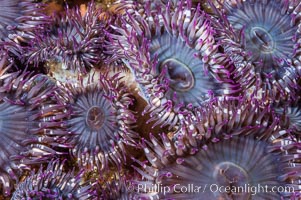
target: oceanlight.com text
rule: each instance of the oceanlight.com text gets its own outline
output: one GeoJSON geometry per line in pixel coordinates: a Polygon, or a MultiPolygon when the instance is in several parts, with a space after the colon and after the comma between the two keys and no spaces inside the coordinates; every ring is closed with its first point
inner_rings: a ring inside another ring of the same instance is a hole
{"type": "Polygon", "coordinates": [[[164,195],[168,193],[203,193],[207,192],[218,193],[249,193],[247,194],[255,195],[259,193],[294,193],[294,188],[290,186],[283,186],[263,185],[259,184],[255,185],[245,184],[238,186],[227,186],[216,184],[206,184],[202,185],[188,184],[186,185],[176,184],[172,186],[165,186],[161,184],[144,184],[138,184],[135,190],[139,193],[160,193],[164,195]]]}

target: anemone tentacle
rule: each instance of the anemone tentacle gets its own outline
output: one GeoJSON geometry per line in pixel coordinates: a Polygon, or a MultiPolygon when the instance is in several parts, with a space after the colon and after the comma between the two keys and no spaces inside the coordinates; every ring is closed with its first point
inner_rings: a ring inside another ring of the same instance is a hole
{"type": "Polygon", "coordinates": [[[145,11],[148,10],[148,12],[152,12],[158,8],[158,7],[162,7],[164,10],[164,7],[166,7],[168,3],[172,5],[169,6],[175,7],[179,1],[177,0],[170,0],[172,1],[166,0],[139,0],[135,1],[131,0],[118,0],[114,2],[114,5],[117,12],[122,14],[129,13],[133,14],[136,12],[137,12],[142,15],[144,15],[145,11]]]}
{"type": "Polygon", "coordinates": [[[33,38],[33,31],[36,29],[43,29],[43,26],[47,24],[49,19],[46,14],[43,13],[44,4],[39,3],[35,3],[31,0],[15,0],[9,1],[1,0],[1,11],[0,32],[0,36],[1,40],[5,40],[5,38],[9,38],[13,40],[16,39],[23,41],[30,38],[33,38]]]}
{"type": "Polygon", "coordinates": [[[30,43],[30,40],[34,38],[33,32],[37,30],[43,30],[50,20],[48,16],[42,12],[45,6],[45,5],[41,3],[37,3],[32,0],[10,0],[12,1],[1,0],[0,2],[1,6],[0,11],[0,39],[1,47],[3,46],[4,48],[14,55],[19,57],[20,59],[23,52],[23,48],[21,43],[30,43]]]}
{"type": "Polygon", "coordinates": [[[238,101],[236,100],[223,100],[211,102],[211,104],[206,107],[196,109],[181,119],[181,128],[176,132],[175,137],[185,137],[189,146],[199,146],[203,139],[215,141],[221,137],[220,133],[221,131],[226,140],[231,135],[234,130],[238,132],[248,132],[248,134],[261,134],[261,137],[266,137],[270,132],[265,130],[269,127],[270,129],[277,128],[278,122],[279,121],[270,105],[266,105],[264,102],[254,99],[250,101],[246,98],[243,98],[238,101]],[[259,131],[258,127],[262,127],[262,131],[259,131]]]}
{"type": "MultiPolygon", "coordinates": [[[[191,1],[179,1],[176,9],[171,6],[172,2],[168,1],[165,8],[156,7],[151,12],[148,3],[144,8],[144,13],[135,12],[127,13],[120,18],[121,27],[112,26],[116,34],[108,33],[110,40],[108,40],[106,46],[107,50],[118,57],[123,59],[135,75],[140,87],[142,95],[149,104],[145,111],[150,113],[151,117],[150,121],[157,121],[156,125],[167,126],[171,127],[178,122],[177,116],[181,108],[185,110],[191,107],[196,107],[200,106],[214,97],[218,97],[225,95],[230,98],[237,95],[240,91],[240,85],[236,83],[232,80],[232,64],[224,54],[218,52],[218,46],[213,36],[214,30],[211,26],[207,14],[201,11],[199,6],[197,9],[191,7],[191,1]],[[160,116],[159,113],[166,114],[160,116]]],[[[137,9],[144,5],[136,5],[137,9]]]]}
{"type": "Polygon", "coordinates": [[[70,139],[74,147],[71,152],[72,156],[76,159],[79,165],[86,168],[101,171],[107,169],[110,163],[120,168],[126,158],[126,152],[125,145],[135,145],[134,139],[138,137],[137,133],[132,130],[135,125],[136,119],[134,113],[128,108],[133,102],[133,98],[121,81],[119,74],[112,75],[104,74],[100,74],[100,78],[96,80],[93,76],[86,85],[82,81],[77,85],[66,84],[62,98],[71,111],[71,113],[66,123],[67,131],[76,135],[70,139]]]}
{"type": "Polygon", "coordinates": [[[48,30],[35,32],[35,38],[32,43],[31,47],[27,48],[28,63],[33,63],[37,65],[48,60],[55,60],[63,63],[63,67],[67,69],[72,69],[80,72],[86,74],[89,69],[102,62],[104,57],[102,49],[103,49],[104,34],[102,32],[106,25],[100,16],[102,10],[97,8],[96,7],[95,3],[89,3],[86,13],[81,13],[78,7],[72,9],[66,8],[66,13],[58,16],[53,16],[51,23],[48,30]]]}
{"type": "Polygon", "coordinates": [[[19,72],[7,73],[11,65],[6,65],[5,59],[2,59],[0,65],[1,71],[0,94],[0,105],[1,109],[0,116],[0,131],[2,152],[0,158],[1,167],[0,168],[0,177],[3,190],[5,195],[9,195],[12,188],[13,181],[18,182],[19,177],[23,169],[30,169],[31,165],[49,161],[53,157],[64,153],[54,150],[58,147],[63,148],[71,148],[70,144],[67,141],[68,138],[63,135],[64,124],[62,120],[68,115],[64,105],[59,104],[55,93],[57,86],[47,76],[41,75],[32,76],[32,73],[26,72],[19,72]]]}
{"type": "Polygon", "coordinates": [[[133,181],[137,198],[150,199],[211,199],[246,199],[251,198],[266,199],[271,198],[296,199],[300,198],[301,183],[300,174],[300,141],[285,130],[280,129],[279,118],[275,117],[269,108],[262,114],[260,109],[248,110],[238,108],[224,102],[222,107],[211,110],[211,115],[200,115],[195,118],[206,117],[207,121],[200,119],[198,124],[190,124],[196,127],[190,131],[194,139],[201,141],[191,146],[191,137],[185,134],[177,135],[177,140],[171,140],[163,133],[160,140],[151,135],[150,142],[146,141],[142,143],[149,164],[136,160],[137,166],[133,166],[142,177],[133,181]],[[249,190],[243,190],[242,187],[258,187],[264,185],[268,190],[255,193],[249,190]],[[268,192],[273,188],[283,188],[272,193],[268,192]],[[223,190],[216,190],[211,187],[219,187],[223,190]],[[197,137],[201,134],[206,137],[197,137]]]}
{"type": "MultiPolygon", "coordinates": [[[[297,14],[300,10],[300,2],[283,0],[279,1],[274,1],[270,0],[266,1],[251,0],[243,1],[239,0],[222,2],[218,0],[219,8],[215,7],[213,2],[209,1],[217,18],[214,18],[215,23],[219,30],[217,33],[220,37],[221,43],[224,43],[225,50],[229,52],[230,57],[234,60],[238,58],[235,63],[238,72],[247,70],[252,72],[252,81],[249,83],[254,83],[254,96],[258,95],[267,98],[295,99],[300,88],[297,83],[298,78],[300,78],[300,35],[300,18],[297,14]],[[227,26],[226,30],[223,26],[227,26]]],[[[239,75],[243,82],[245,78],[239,75]]],[[[250,76],[247,72],[245,76],[250,76]]]]}
{"type": "Polygon", "coordinates": [[[96,188],[94,188],[97,182],[87,181],[83,180],[84,171],[83,170],[76,174],[74,173],[74,169],[69,171],[64,171],[64,163],[67,161],[65,160],[61,162],[57,159],[58,160],[52,160],[44,170],[42,165],[36,173],[32,172],[30,176],[26,177],[26,179],[19,184],[16,190],[13,194],[12,199],[16,200],[31,199],[61,199],[80,200],[97,199],[96,188]]]}
{"type": "Polygon", "coordinates": [[[290,130],[296,137],[300,138],[301,134],[301,102],[300,97],[298,100],[293,102],[277,105],[274,106],[275,111],[279,116],[281,119],[281,125],[285,128],[290,130]]]}
{"type": "Polygon", "coordinates": [[[134,195],[130,189],[131,187],[127,176],[125,175],[116,174],[113,180],[106,183],[104,188],[101,191],[100,199],[107,200],[130,200],[135,199],[134,196],[134,195]]]}

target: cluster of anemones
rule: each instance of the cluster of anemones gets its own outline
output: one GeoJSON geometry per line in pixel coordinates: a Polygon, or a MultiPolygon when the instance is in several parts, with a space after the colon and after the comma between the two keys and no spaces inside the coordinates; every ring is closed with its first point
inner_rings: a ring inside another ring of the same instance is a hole
{"type": "Polygon", "coordinates": [[[77,135],[70,140],[74,147],[71,151],[72,156],[76,158],[79,166],[100,171],[107,170],[110,163],[114,163],[118,167],[122,165],[126,159],[126,152],[125,145],[135,145],[135,139],[139,136],[132,130],[136,120],[134,113],[128,107],[133,103],[133,99],[131,95],[120,79],[120,75],[116,74],[111,76],[107,73],[101,74],[95,78],[95,74],[89,78],[88,82],[84,83],[82,79],[77,86],[68,84],[62,86],[62,102],[70,111],[70,116],[65,120],[67,132],[77,135]]]}
{"type": "Polygon", "coordinates": [[[0,104],[1,110],[0,114],[1,124],[0,128],[1,140],[1,154],[0,158],[1,168],[1,184],[5,195],[9,195],[13,186],[13,181],[18,182],[23,170],[30,169],[31,165],[48,162],[53,157],[64,154],[57,148],[71,148],[66,135],[62,134],[64,123],[62,119],[68,115],[64,106],[57,102],[55,92],[57,87],[53,81],[48,77],[42,74],[35,75],[27,71],[9,72],[12,64],[7,64],[6,57],[1,59],[0,67],[1,73],[0,94],[1,92],[0,104]]]}
{"type": "Polygon", "coordinates": [[[25,199],[122,199],[126,200],[155,199],[301,199],[301,185],[301,101],[300,79],[301,73],[300,58],[300,1],[274,0],[208,0],[199,4],[192,0],[117,0],[109,10],[93,1],[79,7],[68,5],[59,13],[45,14],[47,5],[30,0],[22,1],[0,1],[0,46],[0,163],[0,198],[25,199]]]}
{"type": "Polygon", "coordinates": [[[22,44],[29,44],[34,37],[34,31],[42,31],[49,22],[50,17],[43,13],[43,9],[45,8],[45,5],[41,3],[37,3],[31,0],[14,0],[10,1],[0,0],[1,6],[0,10],[1,14],[0,21],[0,49],[6,49],[12,54],[16,56],[21,60],[24,52],[22,49],[22,44]]]}
{"type": "Polygon", "coordinates": [[[228,199],[248,199],[255,195],[260,199],[300,199],[300,193],[300,154],[300,141],[294,136],[279,126],[279,118],[275,116],[273,110],[257,102],[241,102],[225,101],[214,103],[205,109],[199,109],[185,119],[187,126],[182,127],[181,131],[175,133],[172,140],[163,133],[160,141],[151,135],[151,142],[143,142],[143,147],[147,158],[150,164],[136,160],[137,164],[136,170],[141,174],[141,178],[133,179],[136,199],[228,199]],[[265,190],[260,188],[260,185],[265,187],[265,190]],[[280,188],[274,191],[273,188],[280,188]]]}
{"type": "Polygon", "coordinates": [[[147,122],[155,121],[154,125],[169,126],[170,129],[178,123],[181,113],[204,104],[214,98],[225,96],[236,96],[240,91],[240,86],[231,79],[233,69],[232,65],[226,56],[218,50],[219,46],[216,42],[213,36],[215,31],[211,26],[209,18],[206,13],[199,8],[192,8],[191,3],[184,1],[179,1],[176,7],[172,6],[176,2],[160,3],[166,6],[157,7],[160,1],[150,2],[137,2],[133,6],[127,5],[128,1],[120,2],[120,7],[138,8],[143,7],[143,13],[130,12],[121,16],[120,19],[121,27],[113,26],[114,32],[108,34],[109,38],[107,47],[107,51],[119,57],[132,71],[140,89],[141,94],[148,103],[145,112],[150,113],[151,119],[147,122]]]}
{"type": "Polygon", "coordinates": [[[63,68],[68,69],[70,68],[79,72],[85,74],[92,68],[103,60],[102,50],[103,48],[104,35],[103,30],[106,24],[100,16],[101,9],[97,9],[95,3],[90,3],[85,11],[81,12],[79,8],[70,9],[66,9],[65,13],[58,15],[53,15],[50,21],[51,23],[41,31],[35,31],[34,38],[26,51],[28,62],[37,65],[41,62],[49,61],[53,60],[57,62],[63,63],[63,68]]]}
{"type": "Polygon", "coordinates": [[[249,73],[244,80],[257,79],[253,81],[254,87],[252,96],[271,101],[270,99],[277,100],[288,100],[297,98],[299,90],[298,80],[301,72],[300,63],[300,17],[298,14],[300,11],[300,1],[293,2],[284,0],[278,1],[271,0],[263,1],[258,0],[252,1],[245,1],[237,0],[224,2],[219,0],[215,1],[220,6],[217,6],[210,0],[210,3],[214,14],[213,20],[218,30],[217,35],[220,41],[224,44],[225,50],[229,55],[236,65],[238,73],[245,72],[249,73]]]}
{"type": "Polygon", "coordinates": [[[29,176],[22,182],[18,186],[11,199],[17,200],[30,199],[64,199],[75,200],[79,199],[83,200],[90,199],[96,199],[97,195],[96,190],[92,187],[96,187],[96,182],[90,181],[82,182],[82,178],[84,174],[83,170],[75,175],[73,170],[64,173],[64,163],[67,161],[65,160],[61,162],[58,160],[52,160],[48,165],[46,169],[41,166],[37,173],[33,173],[29,176]]]}

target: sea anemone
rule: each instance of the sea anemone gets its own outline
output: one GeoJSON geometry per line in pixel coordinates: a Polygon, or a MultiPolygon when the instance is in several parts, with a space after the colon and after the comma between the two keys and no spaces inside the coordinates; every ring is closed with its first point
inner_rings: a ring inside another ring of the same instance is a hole
{"type": "MultiPolygon", "coordinates": [[[[196,139],[200,141],[195,147],[191,146],[187,141],[188,139],[186,135],[178,135],[177,141],[172,141],[163,133],[160,141],[151,135],[151,142],[146,141],[142,143],[145,153],[150,164],[136,160],[139,166],[134,167],[143,177],[132,181],[135,186],[136,198],[147,199],[247,199],[253,198],[260,199],[290,199],[296,199],[300,198],[300,187],[301,183],[300,174],[300,142],[286,131],[279,128],[279,119],[271,114],[270,120],[267,125],[262,122],[262,114],[258,113],[258,109],[245,111],[237,108],[230,110],[226,107],[223,110],[211,110],[212,114],[209,121],[205,124],[208,128],[204,130],[198,129],[193,134],[196,139]],[[196,137],[201,134],[207,137],[196,137]],[[257,120],[252,113],[256,113],[257,120]],[[228,116],[228,119],[224,119],[223,116],[228,116]],[[232,126],[235,127],[232,129],[226,129],[232,126]],[[254,120],[257,125],[252,125],[254,120]],[[242,128],[236,128],[237,124],[242,128]],[[248,111],[248,115],[244,114],[248,111]]],[[[190,126],[197,126],[201,124],[193,124],[190,126]]]]}
{"type": "Polygon", "coordinates": [[[39,3],[35,3],[31,0],[13,0],[9,1],[1,0],[1,8],[0,13],[1,11],[0,30],[0,36],[1,40],[5,40],[5,38],[9,38],[13,40],[16,39],[23,41],[24,39],[33,38],[33,32],[34,30],[43,28],[43,25],[47,24],[49,19],[43,12],[43,4],[39,3]]]}
{"type": "Polygon", "coordinates": [[[76,200],[97,199],[96,191],[95,189],[96,183],[89,181],[83,181],[84,171],[81,171],[77,174],[74,173],[74,170],[68,171],[64,171],[64,167],[65,159],[62,163],[58,160],[52,160],[44,170],[42,165],[37,173],[32,172],[30,176],[26,177],[24,181],[20,183],[13,194],[12,199],[16,200],[33,199],[43,199],[56,200],[63,199],[76,200]]]}
{"type": "Polygon", "coordinates": [[[107,74],[101,74],[99,79],[91,77],[90,81],[85,85],[82,80],[79,85],[66,84],[65,89],[65,93],[63,96],[65,103],[72,112],[66,122],[67,126],[67,131],[76,135],[71,137],[71,143],[75,145],[71,152],[78,162],[79,166],[94,170],[102,170],[107,169],[109,163],[114,164],[118,167],[125,161],[125,156],[126,152],[124,144],[134,145],[134,139],[138,136],[132,129],[136,120],[134,114],[129,108],[133,101],[132,97],[120,80],[122,78],[117,74],[110,76],[107,74]]]}
{"type": "Polygon", "coordinates": [[[65,136],[61,135],[63,126],[62,118],[66,117],[67,113],[63,105],[58,104],[55,93],[56,87],[54,83],[47,77],[43,75],[37,75],[33,76],[29,73],[25,72],[19,72],[7,73],[10,67],[6,65],[6,61],[4,57],[0,64],[0,108],[0,130],[1,140],[0,144],[1,148],[0,163],[0,179],[4,191],[4,195],[9,195],[12,188],[12,181],[18,181],[21,170],[30,168],[30,165],[45,162],[52,157],[61,153],[54,149],[58,147],[69,148],[70,146],[66,141],[65,136]]]}
{"type": "Polygon", "coordinates": [[[275,112],[279,115],[282,120],[281,121],[282,126],[289,129],[294,133],[296,134],[296,136],[300,138],[301,130],[301,104],[300,97],[298,100],[292,103],[281,105],[275,106],[275,112]]]}
{"type": "Polygon", "coordinates": [[[102,200],[133,200],[134,198],[133,194],[132,193],[131,186],[128,180],[129,180],[129,177],[126,177],[126,175],[122,175],[116,174],[113,180],[107,182],[101,191],[101,194],[99,198],[102,200]]]}
{"type": "Polygon", "coordinates": [[[271,107],[271,105],[264,105],[267,103],[254,99],[250,101],[246,97],[238,100],[226,101],[228,100],[213,101],[206,107],[198,108],[186,115],[185,114],[181,120],[181,126],[173,138],[185,136],[188,144],[195,147],[199,145],[202,139],[216,141],[220,140],[216,136],[220,137],[221,133],[226,139],[230,137],[233,131],[242,132],[250,132],[254,134],[265,135],[265,131],[267,127],[275,127],[278,121],[273,119],[276,117],[274,111],[271,107]],[[253,131],[254,127],[262,127],[262,131],[257,130],[253,131]]]}
{"type": "Polygon", "coordinates": [[[102,45],[104,39],[104,35],[102,32],[106,24],[100,17],[101,9],[96,8],[95,2],[89,3],[89,4],[85,13],[81,13],[78,7],[71,9],[67,7],[64,14],[54,16],[48,30],[35,32],[35,38],[32,42],[31,46],[27,49],[28,62],[37,65],[42,62],[53,60],[63,63],[63,68],[75,70],[85,74],[89,71],[88,70],[101,62],[103,58],[102,45]]]}
{"type": "Polygon", "coordinates": [[[122,14],[129,13],[133,14],[136,12],[138,12],[143,15],[144,14],[146,9],[151,12],[155,10],[159,7],[166,7],[169,2],[173,8],[177,5],[178,0],[139,0],[135,1],[129,0],[117,0],[114,2],[114,6],[117,12],[122,14]]]}
{"type": "Polygon", "coordinates": [[[237,67],[239,72],[247,68],[250,72],[250,62],[254,65],[257,81],[257,85],[258,90],[263,89],[262,94],[266,95],[275,95],[274,93],[281,93],[280,98],[288,96],[295,98],[298,89],[297,80],[300,75],[300,59],[299,61],[300,53],[300,17],[298,14],[300,11],[300,2],[296,1],[291,2],[286,0],[276,1],[271,0],[263,1],[256,0],[254,1],[248,0],[244,1],[240,0],[222,2],[221,0],[217,0],[220,8],[216,8],[210,0],[214,12],[218,17],[215,22],[220,28],[218,32],[222,39],[222,43],[231,41],[232,45],[228,49],[235,49],[236,52],[231,52],[231,56],[236,56],[240,53],[246,60],[237,67]],[[240,46],[242,52],[238,52],[240,46]],[[221,26],[227,25],[226,29],[221,26]],[[234,34],[230,33],[232,28],[234,34]],[[248,64],[248,67],[244,67],[248,64]]]}
{"type": "Polygon", "coordinates": [[[121,27],[116,26],[112,26],[116,34],[108,34],[110,39],[107,46],[107,50],[113,53],[124,61],[133,72],[139,85],[143,96],[148,103],[148,105],[145,111],[150,113],[151,117],[150,121],[156,121],[155,125],[157,125],[173,127],[178,120],[178,114],[181,109],[187,109],[191,107],[197,107],[214,97],[219,97],[223,95],[230,96],[236,95],[240,90],[239,85],[235,83],[231,80],[231,65],[223,54],[218,53],[218,46],[215,42],[213,35],[214,30],[212,29],[205,13],[201,11],[199,6],[197,9],[191,8],[191,1],[179,1],[178,6],[172,9],[170,0],[165,7],[158,7],[153,10],[146,3],[143,14],[136,12],[123,15],[120,19],[121,27]]]}
{"type": "Polygon", "coordinates": [[[21,51],[21,43],[28,43],[30,39],[34,38],[33,33],[35,31],[44,29],[44,25],[46,25],[49,21],[49,17],[44,14],[43,11],[44,5],[40,3],[36,3],[31,0],[10,0],[12,1],[1,0],[0,2],[1,6],[0,11],[1,15],[0,20],[0,36],[1,46],[5,46],[7,50],[20,57],[21,51]]]}

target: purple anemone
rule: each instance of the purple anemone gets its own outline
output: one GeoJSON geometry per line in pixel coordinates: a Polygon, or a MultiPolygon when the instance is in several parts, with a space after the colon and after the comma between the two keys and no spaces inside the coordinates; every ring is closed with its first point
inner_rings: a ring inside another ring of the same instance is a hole
{"type": "Polygon", "coordinates": [[[33,32],[37,29],[41,29],[49,20],[47,16],[43,12],[43,4],[38,3],[34,3],[34,1],[30,0],[10,0],[12,1],[0,0],[1,5],[0,12],[1,12],[0,29],[0,35],[1,41],[8,37],[13,40],[16,39],[23,41],[24,39],[33,38],[33,32]]]}
{"type": "Polygon", "coordinates": [[[95,188],[96,184],[95,182],[85,181],[83,179],[84,171],[81,171],[75,175],[74,170],[68,171],[64,170],[64,165],[65,161],[61,162],[58,160],[52,160],[48,165],[46,169],[41,166],[37,173],[33,172],[22,182],[17,186],[16,190],[13,194],[12,199],[17,200],[31,199],[35,199],[60,200],[64,199],[73,200],[88,200],[97,199],[96,191],[95,188]]]}
{"type": "Polygon", "coordinates": [[[104,35],[102,32],[106,24],[100,17],[101,9],[96,8],[95,3],[90,3],[85,13],[81,13],[78,7],[71,9],[67,7],[64,14],[53,16],[52,21],[48,28],[48,30],[35,32],[35,38],[32,42],[31,46],[27,51],[27,55],[29,58],[29,63],[33,63],[36,65],[42,62],[53,60],[62,63],[64,69],[71,69],[86,74],[88,70],[101,62],[103,58],[102,45],[104,39],[104,35]]]}
{"type": "Polygon", "coordinates": [[[184,116],[181,121],[181,126],[175,134],[174,138],[184,136],[186,141],[189,145],[194,147],[199,146],[203,139],[207,140],[218,141],[221,134],[226,138],[230,138],[233,131],[242,132],[247,132],[264,136],[267,128],[271,127],[275,128],[279,120],[274,120],[275,114],[270,105],[265,105],[265,102],[254,100],[250,101],[243,97],[242,99],[229,101],[225,100],[217,101],[213,101],[206,107],[199,108],[184,116]],[[258,129],[252,129],[256,127],[262,127],[261,131],[258,129]]]}
{"type": "Polygon", "coordinates": [[[0,65],[0,74],[1,78],[0,87],[0,131],[1,139],[0,144],[1,148],[0,163],[0,182],[4,191],[4,195],[9,195],[12,188],[12,181],[18,181],[22,169],[29,169],[30,165],[44,163],[52,157],[61,153],[55,150],[56,147],[69,148],[70,146],[67,142],[62,130],[63,124],[62,120],[67,114],[65,107],[57,102],[55,93],[56,87],[54,83],[47,77],[43,75],[38,75],[32,76],[32,74],[25,72],[19,72],[7,73],[10,67],[6,65],[5,59],[2,59],[0,65]]]}
{"type": "Polygon", "coordinates": [[[214,7],[212,1],[211,4],[218,17],[215,24],[220,27],[218,33],[221,37],[221,43],[231,44],[225,49],[230,52],[230,56],[234,60],[238,57],[245,59],[240,62],[236,61],[238,74],[242,71],[251,71],[252,78],[248,72],[244,74],[251,79],[257,78],[256,88],[258,88],[259,92],[265,95],[271,95],[276,98],[277,93],[282,93],[277,97],[282,98],[288,96],[294,98],[297,94],[296,89],[298,89],[297,80],[300,75],[300,24],[300,17],[298,14],[300,11],[300,2],[284,0],[277,1],[269,0],[266,1],[252,0],[241,1],[243,0],[225,1],[217,0],[219,8],[214,7]],[[249,68],[253,68],[249,65],[254,65],[254,72],[249,68]],[[227,26],[226,30],[223,26],[227,26]],[[242,57],[238,56],[239,53],[242,57]]]}
{"type": "Polygon", "coordinates": [[[116,34],[109,34],[110,40],[108,41],[107,50],[113,53],[124,61],[133,72],[141,90],[143,98],[149,103],[145,111],[150,113],[151,117],[150,121],[157,121],[153,126],[159,125],[172,127],[177,123],[179,110],[200,106],[213,97],[219,97],[223,95],[229,96],[236,95],[240,89],[238,84],[234,83],[231,79],[231,65],[223,54],[218,53],[218,47],[213,36],[214,31],[209,22],[208,17],[199,7],[195,9],[191,7],[191,1],[179,1],[177,7],[173,9],[171,0],[163,7],[157,7],[150,11],[151,6],[149,0],[145,4],[134,6],[138,8],[143,7],[145,12],[141,13],[132,11],[121,17],[120,22],[122,27],[112,26],[116,34]]]}
{"type": "Polygon", "coordinates": [[[91,77],[90,81],[86,84],[82,82],[78,85],[66,85],[64,98],[66,103],[71,111],[71,113],[66,123],[68,132],[75,134],[71,139],[71,143],[75,146],[70,153],[77,159],[79,166],[101,171],[107,168],[109,164],[115,164],[118,168],[125,160],[126,149],[124,145],[133,145],[137,135],[132,129],[136,121],[134,114],[129,108],[133,101],[132,96],[128,93],[127,89],[120,80],[122,78],[117,74],[110,76],[107,74],[101,74],[99,79],[91,77]]]}
{"type": "Polygon", "coordinates": [[[276,106],[275,108],[275,112],[280,116],[282,120],[281,119],[282,126],[289,129],[294,133],[300,138],[301,134],[301,101],[299,97],[298,101],[285,105],[276,106]]]}
{"type": "Polygon", "coordinates": [[[177,0],[139,0],[135,1],[129,0],[116,0],[114,3],[118,12],[124,13],[128,13],[135,14],[133,13],[138,12],[141,14],[145,13],[145,11],[146,9],[151,12],[159,7],[166,7],[167,4],[170,3],[172,7],[176,6],[179,1],[177,0]]]}
{"type": "Polygon", "coordinates": [[[30,39],[34,38],[33,32],[39,30],[43,30],[45,25],[49,22],[49,17],[44,14],[43,11],[44,5],[40,3],[36,3],[32,0],[9,0],[11,1],[4,0],[0,1],[1,6],[0,11],[0,36],[1,46],[4,45],[6,49],[16,55],[20,56],[21,48],[21,42],[28,43],[30,39]]]}
{"type": "MultiPolygon", "coordinates": [[[[265,121],[262,113],[257,113],[262,109],[255,105],[251,106],[254,110],[247,110],[235,107],[231,103],[221,109],[212,105],[211,116],[206,114],[208,120],[206,124],[195,123],[190,125],[197,127],[192,134],[199,142],[194,148],[188,142],[187,134],[179,135],[176,141],[172,141],[163,133],[160,141],[150,135],[151,142],[144,141],[143,145],[145,153],[150,164],[136,160],[140,167],[134,167],[143,177],[133,181],[137,199],[189,199],[193,200],[204,199],[293,199],[300,198],[301,181],[300,176],[300,142],[286,131],[279,128],[279,119],[270,114],[269,120],[265,121]],[[202,135],[206,137],[196,137],[202,135]]],[[[264,114],[269,114],[267,109],[264,114]]]]}
{"type": "Polygon", "coordinates": [[[105,187],[101,190],[101,194],[100,199],[103,200],[133,200],[134,198],[133,194],[132,193],[133,191],[131,190],[132,188],[129,182],[129,177],[126,177],[126,175],[115,175],[114,179],[108,182],[106,182],[105,187]]]}

